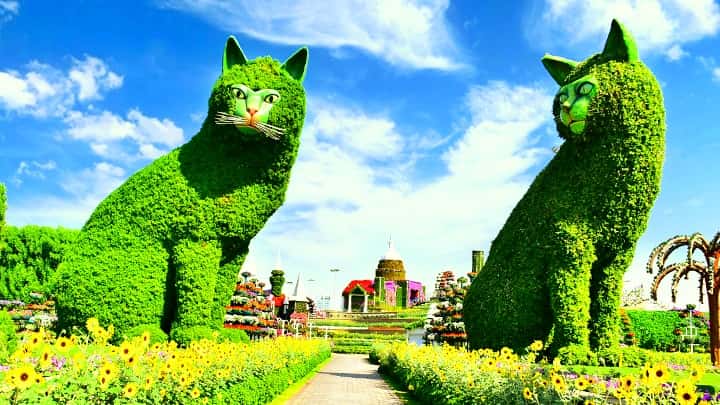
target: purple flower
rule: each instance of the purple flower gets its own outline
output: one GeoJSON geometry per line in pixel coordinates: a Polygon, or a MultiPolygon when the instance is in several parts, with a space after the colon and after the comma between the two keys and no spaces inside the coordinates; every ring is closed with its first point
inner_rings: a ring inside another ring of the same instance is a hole
{"type": "Polygon", "coordinates": [[[709,392],[704,392],[702,399],[702,400],[706,401],[710,401],[714,398],[712,396],[709,392]]]}
{"type": "Polygon", "coordinates": [[[66,359],[63,357],[60,358],[56,357],[53,356],[52,360],[52,364],[55,368],[56,371],[58,371],[63,368],[64,364],[66,363],[66,359]]]}
{"type": "Polygon", "coordinates": [[[10,366],[8,366],[0,365],[0,371],[8,371],[10,368],[10,366]]]}

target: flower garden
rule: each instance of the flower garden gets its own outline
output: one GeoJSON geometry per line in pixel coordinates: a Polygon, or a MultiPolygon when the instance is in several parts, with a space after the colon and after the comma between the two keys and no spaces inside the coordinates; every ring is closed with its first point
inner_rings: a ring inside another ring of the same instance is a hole
{"type": "Polygon", "coordinates": [[[21,341],[15,343],[16,348],[6,361],[0,361],[0,403],[21,404],[59,404],[72,403],[95,404],[117,403],[128,404],[207,404],[265,404],[330,356],[330,347],[324,340],[283,338],[269,339],[249,344],[242,344],[225,341],[217,334],[213,340],[204,339],[190,343],[186,348],[180,348],[174,342],[158,341],[148,332],[115,345],[109,343],[114,333],[112,325],[103,328],[93,318],[87,323],[88,335],[74,335],[53,339],[51,334],[43,330],[24,335],[21,341]]]}

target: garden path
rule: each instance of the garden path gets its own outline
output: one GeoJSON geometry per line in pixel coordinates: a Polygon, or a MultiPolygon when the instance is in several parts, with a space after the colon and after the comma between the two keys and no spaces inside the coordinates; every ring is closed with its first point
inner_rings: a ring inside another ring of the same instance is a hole
{"type": "Polygon", "coordinates": [[[369,363],[367,354],[346,354],[332,353],[332,360],[309,381],[296,396],[287,402],[288,405],[331,405],[344,404],[361,405],[368,404],[399,405],[404,403],[378,373],[378,366],[369,363]]]}

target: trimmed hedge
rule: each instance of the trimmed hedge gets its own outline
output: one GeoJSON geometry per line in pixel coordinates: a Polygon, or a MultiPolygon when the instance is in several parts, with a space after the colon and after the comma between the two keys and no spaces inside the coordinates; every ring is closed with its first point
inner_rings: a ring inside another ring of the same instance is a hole
{"type": "Polygon", "coordinates": [[[101,323],[113,323],[120,334],[136,325],[157,324],[172,335],[190,339],[222,326],[226,305],[234,290],[237,274],[248,251],[248,244],[283,202],[292,166],[296,158],[305,112],[305,95],[301,81],[307,59],[307,49],[301,49],[283,65],[267,56],[247,62],[235,39],[230,37],[223,60],[223,72],[212,89],[207,117],[200,131],[190,141],[137,172],[101,202],[84,226],[61,266],[57,280],[57,311],[60,329],[83,325],[88,318],[97,317],[101,323]],[[268,123],[285,129],[285,133],[278,141],[248,130],[214,123],[218,112],[234,112],[241,101],[231,86],[240,84],[255,89],[276,89],[281,96],[269,112],[268,123]]]}
{"type": "Polygon", "coordinates": [[[17,346],[18,341],[15,324],[8,312],[3,310],[4,311],[0,311],[0,362],[7,360],[8,356],[14,352],[17,346]]]}
{"type": "Polygon", "coordinates": [[[676,341],[677,337],[673,332],[680,320],[678,311],[655,311],[633,310],[626,310],[628,316],[631,322],[631,326],[637,340],[638,346],[642,348],[660,351],[668,351],[671,347],[676,346],[676,341]]]}
{"type": "Polygon", "coordinates": [[[473,282],[465,299],[464,315],[470,348],[487,347],[497,349],[506,346],[519,350],[536,340],[550,342],[549,355],[557,355],[561,349],[576,358],[593,357],[591,351],[616,351],[620,337],[619,310],[623,275],[631,262],[636,242],[646,228],[649,212],[659,191],[665,144],[665,117],[661,89],[652,73],[638,58],[635,44],[629,33],[614,20],[604,51],[580,63],[547,55],[542,62],[561,87],[552,105],[559,135],[566,140],[555,156],[536,178],[515,208],[492,244],[488,260],[473,282]],[[562,123],[568,116],[560,107],[575,99],[569,110],[577,117],[585,117],[584,131],[578,134],[562,123]]]}

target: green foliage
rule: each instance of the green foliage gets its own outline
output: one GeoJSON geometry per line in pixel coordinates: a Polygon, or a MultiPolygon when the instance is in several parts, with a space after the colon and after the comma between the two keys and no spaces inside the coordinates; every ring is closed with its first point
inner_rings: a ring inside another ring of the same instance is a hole
{"type": "Polygon", "coordinates": [[[219,330],[214,330],[206,326],[190,326],[192,327],[176,328],[172,329],[169,336],[171,340],[176,342],[181,347],[187,347],[192,342],[204,339],[212,341],[215,341],[218,333],[219,335],[219,330]]]}
{"type": "Polygon", "coordinates": [[[5,215],[7,207],[7,203],[6,188],[4,184],[0,182],[0,235],[2,231],[5,224],[5,215]]]}
{"type": "Polygon", "coordinates": [[[157,343],[164,343],[168,341],[168,336],[159,326],[154,324],[148,325],[140,325],[133,327],[129,329],[124,333],[127,339],[131,339],[135,337],[142,336],[146,332],[148,332],[150,336],[149,342],[152,344],[157,343]]]}
{"type": "Polygon", "coordinates": [[[224,328],[219,330],[219,335],[218,341],[227,341],[233,343],[250,343],[250,338],[244,330],[236,329],[224,328]]]}
{"type": "Polygon", "coordinates": [[[77,241],[68,252],[57,277],[57,311],[60,329],[83,325],[87,318],[96,317],[103,323],[113,323],[119,334],[136,325],[157,324],[167,331],[176,328],[189,328],[193,331],[170,333],[186,340],[197,337],[195,326],[221,326],[225,310],[235,287],[236,275],[248,251],[249,243],[283,202],[292,166],[296,157],[305,113],[305,94],[301,83],[293,78],[278,62],[266,56],[243,64],[233,64],[240,48],[234,50],[230,64],[214,85],[209,101],[208,115],[200,131],[187,143],[155,161],[132,176],[100,203],[80,232],[77,241]],[[279,140],[274,140],[245,127],[241,130],[232,125],[215,124],[216,113],[234,112],[237,101],[231,86],[238,84],[257,89],[275,89],[281,98],[274,103],[267,122],[286,131],[279,140]]]}
{"type": "Polygon", "coordinates": [[[16,333],[16,327],[14,322],[8,312],[3,310],[4,311],[0,311],[0,362],[7,360],[8,356],[14,352],[17,346],[18,340],[16,333]]]}
{"type": "Polygon", "coordinates": [[[282,289],[285,282],[284,271],[280,270],[272,270],[269,280],[272,286],[271,291],[274,296],[278,296],[282,295],[282,289]]]}
{"type": "Polygon", "coordinates": [[[639,347],[649,349],[660,351],[667,351],[676,346],[677,335],[673,333],[680,319],[678,312],[674,311],[655,311],[633,310],[626,310],[627,314],[631,321],[631,327],[635,334],[639,347]]]}
{"type": "Polygon", "coordinates": [[[54,228],[35,226],[29,226],[21,227],[7,226],[0,235],[0,298],[9,299],[18,299],[26,302],[31,301],[30,292],[40,292],[48,296],[53,296],[52,278],[62,259],[64,252],[77,236],[78,231],[61,228],[54,228]]]}
{"type": "MultiPolygon", "coordinates": [[[[620,339],[619,307],[624,273],[630,264],[637,240],[645,230],[650,210],[659,191],[665,144],[665,119],[661,89],[650,70],[639,60],[623,61],[614,50],[611,54],[597,54],[585,61],[554,72],[562,86],[587,76],[593,77],[598,84],[587,110],[586,126],[581,134],[574,134],[560,119],[561,106],[557,96],[552,104],[559,135],[566,140],[555,156],[535,179],[494,240],[486,263],[473,282],[465,299],[464,318],[471,348],[487,347],[497,349],[505,345],[518,351],[534,340],[551,341],[550,354],[555,355],[563,346],[580,345],[596,352],[616,347],[620,339]]],[[[628,32],[611,35],[607,42],[631,40],[628,32]]],[[[615,50],[624,48],[612,45],[615,50]]]]}

